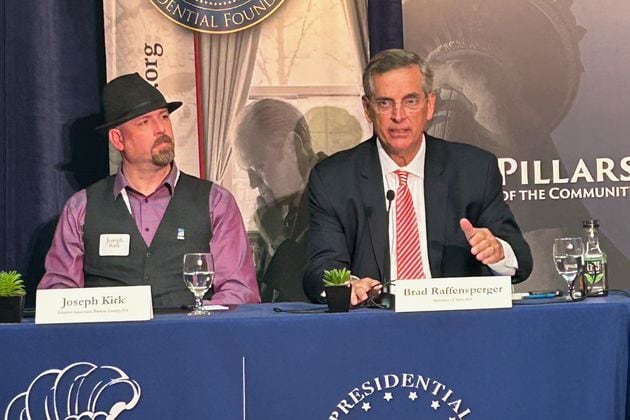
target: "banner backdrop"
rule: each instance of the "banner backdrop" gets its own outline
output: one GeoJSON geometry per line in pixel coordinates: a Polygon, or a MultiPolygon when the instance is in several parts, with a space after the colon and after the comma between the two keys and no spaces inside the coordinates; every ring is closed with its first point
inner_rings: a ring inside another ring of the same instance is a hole
{"type": "Polygon", "coordinates": [[[620,21],[630,16],[630,3],[622,0],[608,0],[604,2],[536,0],[485,0],[464,2],[457,0],[403,0],[404,45],[427,59],[434,71],[439,104],[429,132],[439,137],[478,145],[496,154],[504,177],[504,197],[513,210],[534,254],[534,272],[528,281],[518,286],[519,290],[566,288],[563,280],[555,273],[551,252],[552,239],[565,236],[582,236],[582,219],[599,218],[603,236],[602,247],[608,254],[610,284],[617,288],[630,288],[630,279],[627,275],[630,253],[630,150],[627,139],[630,125],[626,110],[630,107],[630,88],[625,75],[630,63],[630,29],[620,21]]]}
{"type": "MultiPolygon", "coordinates": [[[[553,237],[582,236],[581,220],[594,217],[601,220],[602,246],[609,256],[609,276],[613,287],[630,288],[623,275],[630,262],[630,225],[625,221],[629,212],[630,158],[624,136],[629,124],[622,114],[629,102],[622,74],[630,58],[626,53],[628,33],[614,20],[629,13],[630,7],[620,0],[594,5],[587,1],[559,2],[549,0],[415,1],[371,0],[369,17],[367,0],[268,1],[265,18],[242,30],[219,33],[196,32],[182,25],[195,21],[211,27],[211,23],[175,7],[179,2],[105,0],[108,79],[135,70],[159,87],[169,100],[182,100],[185,108],[173,114],[179,167],[219,183],[233,192],[242,211],[254,251],[264,301],[303,299],[300,283],[307,215],[302,193],[311,167],[322,157],[360,142],[372,133],[361,112],[361,72],[370,51],[402,45],[426,58],[435,70],[439,105],[429,133],[450,140],[476,144],[496,154],[504,177],[505,198],[514,211],[534,254],[534,273],[518,290],[565,288],[563,280],[555,273],[550,251],[553,237]],[[178,25],[173,16],[189,20],[178,25]],[[368,43],[368,20],[372,39],[368,43]]],[[[228,19],[232,24],[256,15],[239,12],[228,19]]]]}
{"type": "MultiPolygon", "coordinates": [[[[308,221],[307,206],[303,193],[310,169],[321,157],[352,146],[371,135],[371,128],[364,119],[361,102],[361,73],[368,55],[367,0],[312,0],[306,1],[286,0],[278,7],[278,1],[253,2],[268,12],[262,20],[243,29],[218,33],[195,32],[182,26],[202,22],[204,16],[186,8],[187,2],[138,0],[105,0],[105,9],[108,79],[130,72],[136,71],[159,88],[169,100],[184,101],[184,110],[173,113],[177,164],[182,170],[220,183],[235,195],[250,234],[263,300],[305,300],[301,285],[305,233],[308,221]]],[[[229,19],[230,24],[257,17],[253,10],[231,9],[229,19]]],[[[212,18],[208,15],[202,26],[207,29],[212,27],[212,18]]],[[[118,164],[112,159],[112,172],[118,164]]]]}
{"type": "MultiPolygon", "coordinates": [[[[195,78],[195,62],[193,36],[192,32],[181,27],[168,20],[147,0],[105,0],[103,4],[104,10],[107,76],[108,81],[123,74],[137,72],[161,91],[168,100],[178,100],[183,102],[182,108],[172,115],[173,126],[176,134],[176,153],[178,166],[185,172],[197,175],[199,171],[195,78]]],[[[119,153],[110,146],[110,173],[114,173],[120,163],[119,153]]]]}

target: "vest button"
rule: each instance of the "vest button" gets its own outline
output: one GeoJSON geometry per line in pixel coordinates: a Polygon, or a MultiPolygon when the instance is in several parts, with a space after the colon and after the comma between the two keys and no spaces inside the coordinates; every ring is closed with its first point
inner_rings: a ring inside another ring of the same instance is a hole
{"type": "Polygon", "coordinates": [[[151,256],[151,252],[147,252],[146,255],[147,258],[150,258],[151,256]]]}
{"type": "Polygon", "coordinates": [[[150,277],[149,275],[145,275],[144,278],[144,280],[148,282],[150,278],[150,277]]]}

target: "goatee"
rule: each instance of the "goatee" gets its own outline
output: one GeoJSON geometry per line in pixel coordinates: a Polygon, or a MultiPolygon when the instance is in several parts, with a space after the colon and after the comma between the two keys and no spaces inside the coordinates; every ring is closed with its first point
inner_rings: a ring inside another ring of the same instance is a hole
{"type": "Polygon", "coordinates": [[[174,144],[172,139],[167,135],[162,135],[156,139],[153,145],[152,150],[152,161],[155,165],[160,166],[166,166],[170,164],[174,159],[175,155],[174,144]],[[169,145],[159,148],[157,147],[163,144],[169,145]]]}

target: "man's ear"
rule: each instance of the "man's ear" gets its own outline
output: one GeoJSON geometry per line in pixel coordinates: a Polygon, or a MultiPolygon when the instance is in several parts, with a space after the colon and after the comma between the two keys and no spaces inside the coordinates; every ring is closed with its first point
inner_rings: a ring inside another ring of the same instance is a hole
{"type": "Polygon", "coordinates": [[[286,139],[286,144],[291,145],[291,149],[296,155],[299,153],[304,150],[302,137],[294,131],[291,131],[287,134],[286,139]]]}
{"type": "Polygon", "coordinates": [[[282,147],[282,153],[294,157],[300,166],[300,162],[304,161],[306,157],[306,152],[303,143],[303,139],[299,134],[294,131],[289,131],[291,132],[287,133],[286,140],[282,147]]]}
{"type": "Polygon", "coordinates": [[[371,125],[373,122],[372,118],[370,114],[369,100],[366,95],[362,96],[362,102],[363,106],[364,114],[367,120],[371,125]]]}
{"type": "Polygon", "coordinates": [[[287,134],[285,143],[282,148],[282,153],[287,153],[290,158],[295,158],[299,172],[305,177],[310,169],[309,163],[310,159],[310,153],[304,145],[304,138],[294,131],[292,131],[287,134]]]}
{"type": "Polygon", "coordinates": [[[437,96],[436,96],[435,92],[430,92],[428,96],[427,97],[427,112],[426,117],[427,121],[431,120],[433,118],[436,107],[437,96]]]}
{"type": "Polygon", "coordinates": [[[124,149],[124,145],[122,132],[118,128],[114,128],[109,130],[108,135],[109,141],[115,149],[122,152],[124,149]]]}

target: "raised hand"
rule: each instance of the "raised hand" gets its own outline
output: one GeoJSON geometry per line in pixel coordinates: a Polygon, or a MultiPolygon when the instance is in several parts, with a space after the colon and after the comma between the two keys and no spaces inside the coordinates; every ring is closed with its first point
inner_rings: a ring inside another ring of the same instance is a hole
{"type": "Polygon", "coordinates": [[[500,261],[505,257],[503,247],[501,244],[490,230],[486,228],[475,228],[469,220],[463,217],[460,221],[460,227],[464,233],[471,247],[471,253],[475,255],[476,259],[486,265],[492,264],[500,261]]]}

